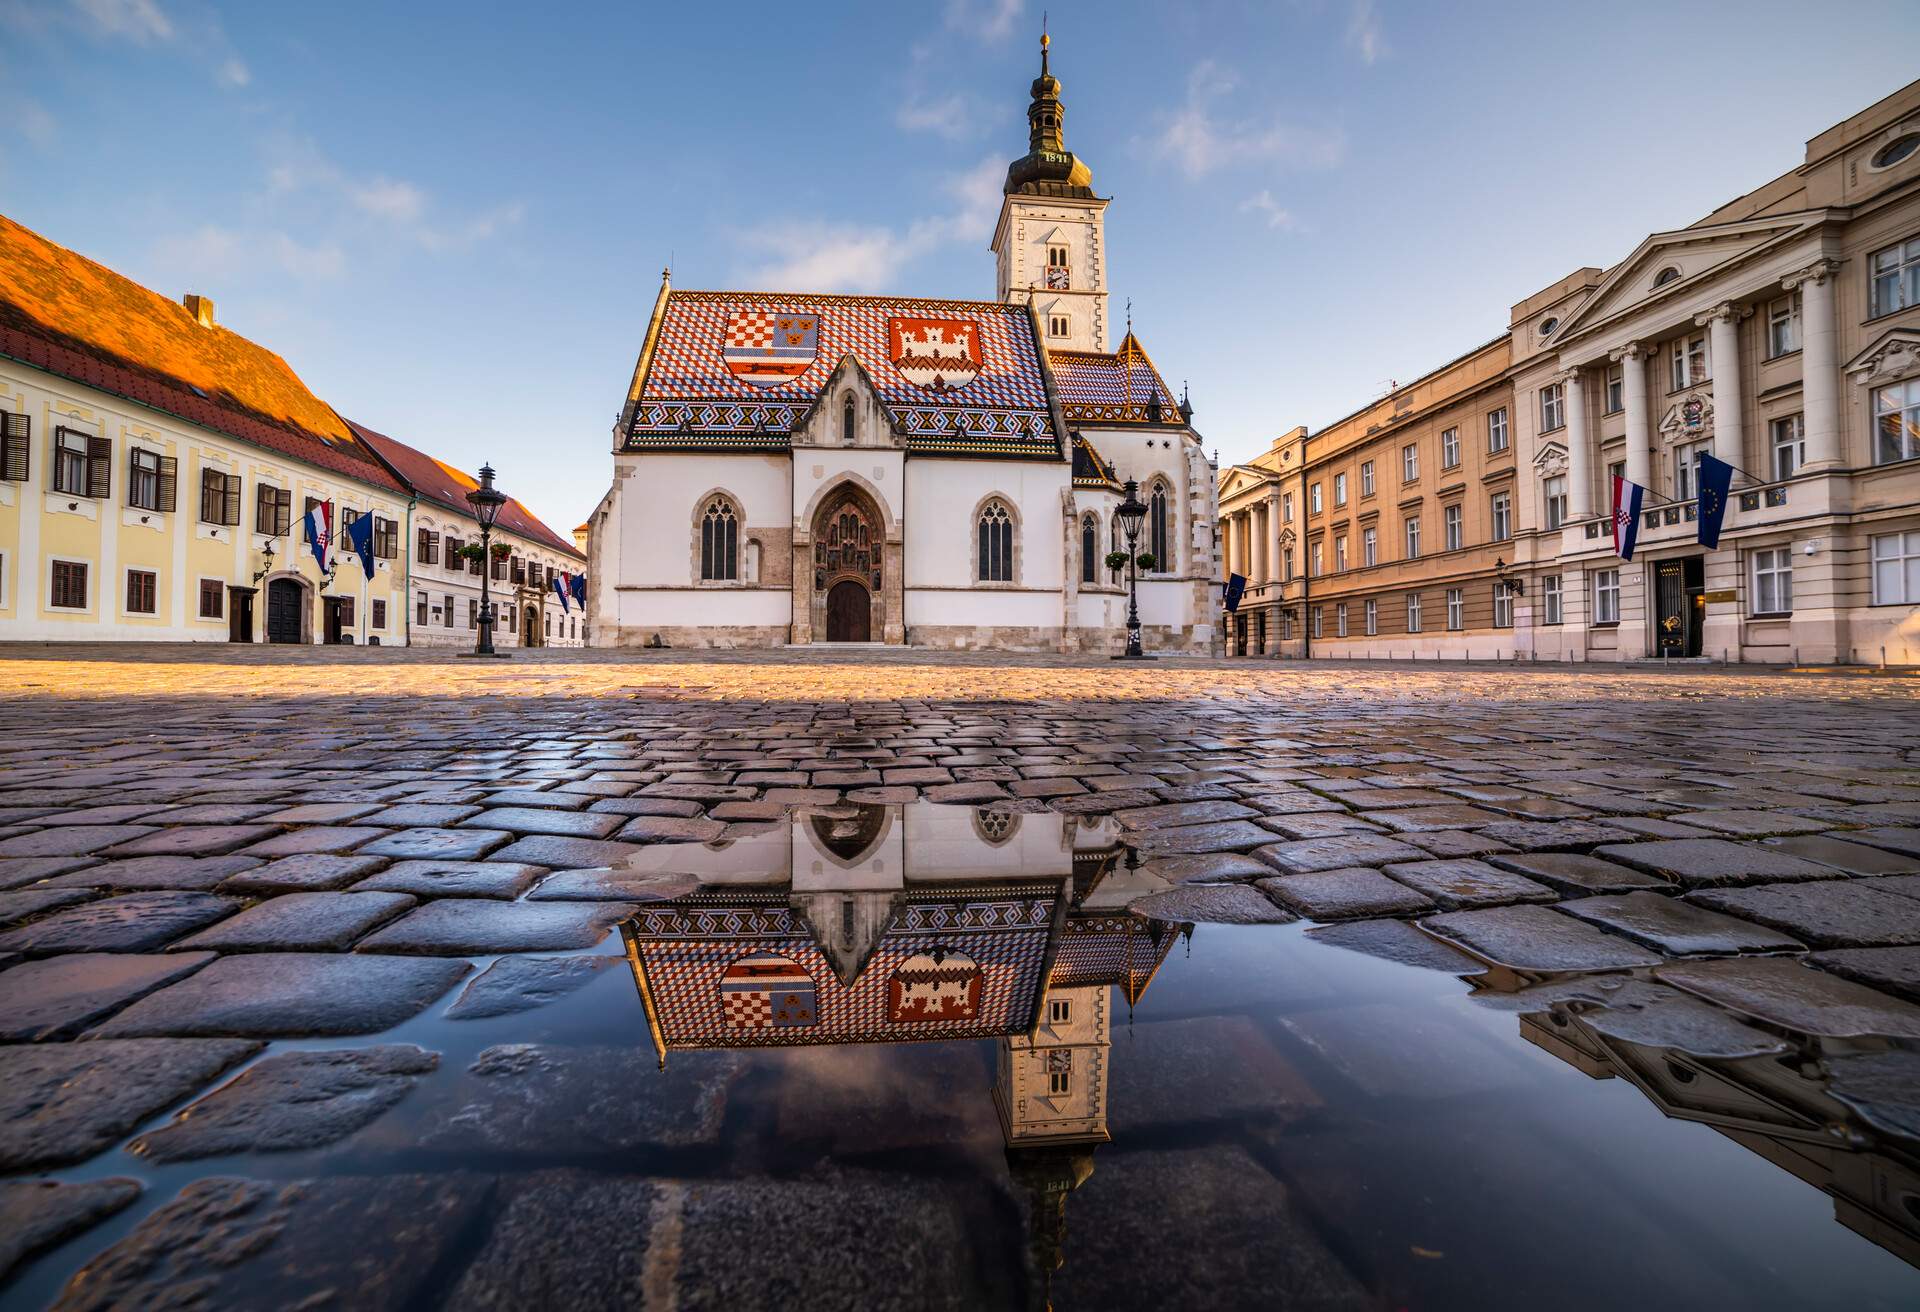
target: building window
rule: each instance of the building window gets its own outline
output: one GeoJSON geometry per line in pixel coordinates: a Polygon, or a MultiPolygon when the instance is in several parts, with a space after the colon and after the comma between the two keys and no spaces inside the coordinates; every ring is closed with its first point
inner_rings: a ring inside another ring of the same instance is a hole
{"type": "Polygon", "coordinates": [[[237,526],[240,521],[241,478],[212,469],[202,469],[200,518],[202,522],[218,525],[237,526]]]}
{"type": "Polygon", "coordinates": [[[477,630],[478,626],[479,608],[478,600],[470,597],[468,608],[468,623],[467,627],[471,630],[477,630]]]}
{"type": "Polygon", "coordinates": [[[428,594],[421,592],[417,594],[415,623],[416,627],[425,627],[428,623],[428,615],[429,603],[428,594]]]}
{"type": "Polygon", "coordinates": [[[1608,464],[1608,486],[1610,490],[1615,478],[1624,479],[1626,471],[1626,463],[1622,461],[1615,461],[1608,464]]]}
{"type": "Polygon", "coordinates": [[[1065,1096],[1071,1092],[1071,1069],[1050,1069],[1048,1071],[1048,1095],[1054,1097],[1065,1096]]]}
{"type": "Polygon", "coordinates": [[[1377,530],[1371,526],[1362,530],[1363,566],[1372,567],[1378,563],[1377,540],[1377,530]]]}
{"type": "Polygon", "coordinates": [[[1417,480],[1419,473],[1418,448],[1416,444],[1408,444],[1403,449],[1403,482],[1411,482],[1417,480]]]}
{"type": "Polygon", "coordinates": [[[1787,614],[1792,611],[1792,565],[1791,546],[1755,551],[1753,559],[1753,615],[1787,614]]]}
{"type": "Polygon", "coordinates": [[[1346,603],[1338,603],[1336,607],[1336,636],[1345,639],[1348,635],[1348,607],[1346,603]]]}
{"type": "Polygon", "coordinates": [[[1544,623],[1550,625],[1557,625],[1563,623],[1561,579],[1559,575],[1545,576],[1541,581],[1544,623]]]}
{"type": "Polygon", "coordinates": [[[1310,485],[1308,499],[1310,514],[1320,514],[1323,509],[1321,484],[1316,482],[1310,485]]]}
{"type": "Polygon", "coordinates": [[[1876,317],[1920,305],[1920,236],[1875,252],[1870,259],[1870,317],[1876,317]]]}
{"type": "Polygon", "coordinates": [[[292,496],[289,490],[262,484],[256,487],[256,518],[255,533],[272,536],[285,536],[290,532],[292,496]]]}
{"type": "Polygon", "coordinates": [[[1697,496],[1699,463],[1709,449],[1709,444],[1698,443],[1688,446],[1676,448],[1674,453],[1675,467],[1675,500],[1683,502],[1692,500],[1697,496]]]}
{"type": "Polygon", "coordinates": [[[1309,631],[1312,638],[1317,639],[1322,636],[1322,624],[1323,606],[1315,605],[1310,608],[1309,617],[1309,631]]]}
{"type": "Polygon", "coordinates": [[[1493,623],[1496,628],[1513,628],[1513,595],[1507,583],[1496,580],[1493,585],[1493,623]]]}
{"type": "Polygon", "coordinates": [[[1282,494],[1282,518],[1283,522],[1291,523],[1294,518],[1294,505],[1291,491],[1282,494]]]}
{"type": "Polygon", "coordinates": [[[1796,292],[1770,302],[1768,313],[1768,358],[1777,358],[1800,349],[1801,296],[1796,292]]]}
{"type": "Polygon", "coordinates": [[[1323,572],[1323,541],[1315,540],[1311,545],[1310,568],[1310,577],[1319,577],[1323,572]]]}
{"type": "Polygon", "coordinates": [[[1088,584],[1097,583],[1098,549],[1097,520],[1093,515],[1087,515],[1082,519],[1081,538],[1081,581],[1088,584]]]}
{"type": "Polygon", "coordinates": [[[1422,611],[1421,594],[1407,594],[1406,601],[1406,628],[1408,633],[1418,633],[1422,631],[1422,611]]]}
{"type": "Polygon", "coordinates": [[[157,575],[152,571],[129,569],[126,575],[126,612],[132,614],[155,614],[157,609],[157,575]]]}
{"type": "Polygon", "coordinates": [[[1597,571],[1592,575],[1593,607],[1593,624],[1612,624],[1620,622],[1620,576],[1617,568],[1597,571]]]}
{"type": "Polygon", "coordinates": [[[1920,457],[1920,378],[1874,390],[1873,395],[1876,434],[1874,464],[1884,464],[1920,457]]]}
{"type": "Polygon", "coordinates": [[[1773,461],[1773,476],[1777,481],[1791,478],[1796,471],[1805,464],[1806,456],[1803,417],[1797,414],[1771,421],[1769,428],[1773,461]]]}
{"type": "Polygon", "coordinates": [[[8,410],[0,410],[0,480],[19,483],[27,481],[31,464],[31,416],[8,410]]]}
{"type": "Polygon", "coordinates": [[[377,559],[396,559],[398,555],[399,526],[397,521],[375,515],[374,520],[374,553],[377,559]]]}
{"type": "Polygon", "coordinates": [[[523,585],[527,582],[526,561],[516,553],[509,557],[509,573],[511,582],[517,585],[523,585]]]}
{"type": "Polygon", "coordinates": [[[1605,413],[1611,414],[1619,413],[1624,410],[1624,378],[1623,367],[1619,364],[1613,364],[1608,369],[1605,378],[1604,397],[1605,413]]]}
{"type": "Polygon", "coordinates": [[[50,605],[57,609],[83,610],[87,608],[87,582],[88,566],[84,563],[55,560],[51,563],[50,605]]]}
{"type": "Polygon", "coordinates": [[[1070,328],[1069,317],[1064,314],[1051,314],[1048,319],[1049,327],[1049,337],[1064,338],[1070,336],[1070,328]]]}
{"type": "Polygon", "coordinates": [[[220,580],[202,579],[199,583],[198,608],[198,617],[205,619],[221,619],[224,615],[225,586],[220,580]]]}
{"type": "Polygon", "coordinates": [[[1148,543],[1155,560],[1154,573],[1171,573],[1173,567],[1170,550],[1172,530],[1169,493],[1165,484],[1156,482],[1149,498],[1148,543]]]}
{"type": "Polygon", "coordinates": [[[701,539],[700,580],[705,581],[732,581],[738,578],[737,570],[738,518],[730,501],[723,497],[714,497],[706,506],[702,514],[701,539]]]}
{"type": "Polygon", "coordinates": [[[1376,599],[1369,599],[1364,602],[1364,623],[1366,636],[1377,636],[1378,630],[1378,604],[1376,599]]]}
{"type": "Polygon", "coordinates": [[[1280,621],[1280,636],[1282,641],[1291,641],[1293,636],[1293,611],[1282,611],[1280,621]]]}
{"type": "Polygon", "coordinates": [[[350,629],[356,622],[356,598],[349,596],[344,596],[337,599],[337,610],[338,620],[343,629],[350,629]]]}
{"type": "Polygon", "coordinates": [[[175,509],[177,460],[141,447],[131,447],[129,455],[129,477],[128,504],[134,508],[170,512],[175,509]]]}
{"type": "Polygon", "coordinates": [[[1369,460],[1361,464],[1360,471],[1361,496],[1365,498],[1374,495],[1375,489],[1375,467],[1373,461],[1369,460]]]}
{"type": "Polygon", "coordinates": [[[443,606],[442,610],[444,626],[450,629],[457,627],[455,607],[455,598],[449,594],[443,594],[443,606]]]}
{"type": "Polygon", "coordinates": [[[1057,1026],[1070,1023],[1072,1018],[1071,1000],[1064,998],[1051,998],[1048,1003],[1049,1014],[1048,1018],[1049,1024],[1057,1026]]]}
{"type": "Polygon", "coordinates": [[[843,445],[850,446],[855,443],[855,408],[852,400],[850,396],[843,401],[841,416],[841,440],[843,445]]]}
{"type": "Polygon", "coordinates": [[[417,562],[423,564],[437,564],[439,556],[439,534],[422,527],[417,532],[417,562]]]}
{"type": "Polygon", "coordinates": [[[1012,582],[1014,577],[1013,564],[1013,526],[1010,514],[1002,503],[993,500],[981,511],[977,525],[978,555],[978,579],[982,582],[1012,582]]]}
{"type": "Polygon", "coordinates": [[[1493,495],[1491,499],[1492,541],[1499,542],[1510,540],[1512,535],[1511,493],[1502,492],[1493,495]]]}
{"type": "Polygon", "coordinates": [[[1546,527],[1550,530],[1560,528],[1568,519],[1568,487],[1566,475],[1546,478],[1543,483],[1543,499],[1546,527]]]}
{"type": "Polygon", "coordinates": [[[1449,551],[1461,549],[1464,545],[1463,522],[1463,508],[1457,504],[1445,506],[1443,512],[1443,525],[1444,549],[1449,551]]]}
{"type": "Polygon", "coordinates": [[[1446,628],[1451,631],[1457,631],[1464,628],[1464,606],[1463,591],[1460,587],[1446,590],[1446,628]]]}
{"type": "Polygon", "coordinates": [[[1405,521],[1405,558],[1409,560],[1418,559],[1420,554],[1420,520],[1416,517],[1405,521]]]}
{"type": "Polygon", "coordinates": [[[1870,162],[1870,168],[1883,169],[1889,168],[1907,159],[1920,147],[1920,134],[1909,133],[1895,138],[1875,153],[1870,162]]]}
{"type": "Polygon", "coordinates": [[[370,602],[370,624],[373,629],[385,630],[387,626],[387,601],[376,599],[370,602]]]}
{"type": "Polygon", "coordinates": [[[1670,349],[1671,390],[1678,391],[1710,380],[1710,365],[1706,336],[1696,335],[1689,338],[1675,339],[1670,349]]]}
{"type": "Polygon", "coordinates": [[[1335,537],[1334,560],[1334,567],[1336,572],[1344,572],[1348,566],[1348,538],[1344,533],[1335,537]]]}
{"type": "Polygon", "coordinates": [[[1680,271],[1675,266],[1667,266],[1659,271],[1653,279],[1652,286],[1657,288],[1676,281],[1680,278],[1680,271]]]}
{"type": "Polygon", "coordinates": [[[1283,581],[1291,582],[1295,576],[1294,557],[1290,548],[1282,551],[1282,561],[1283,581]]]}
{"type": "Polygon", "coordinates": [[[53,488],[55,492],[78,496],[105,499],[110,493],[110,439],[94,437],[65,427],[57,427],[54,435],[53,488]]]}
{"type": "Polygon", "coordinates": [[[1344,472],[1335,476],[1334,483],[1334,504],[1337,508],[1347,505],[1347,476],[1344,472]]]}
{"type": "Polygon", "coordinates": [[[1540,417],[1540,429],[1542,433],[1556,430],[1564,426],[1564,386],[1558,382],[1539,389],[1540,417]]]}
{"type": "Polygon", "coordinates": [[[1440,438],[1442,469],[1452,469],[1459,466],[1461,459],[1460,444],[1457,428],[1448,428],[1441,433],[1440,438]]]}
{"type": "Polygon", "coordinates": [[[1872,582],[1872,605],[1920,605],[1920,531],[1907,531],[1875,536],[1871,540],[1872,582]]]}
{"type": "Polygon", "coordinates": [[[1489,453],[1505,452],[1509,446],[1508,413],[1504,406],[1489,413],[1487,419],[1489,453]]]}

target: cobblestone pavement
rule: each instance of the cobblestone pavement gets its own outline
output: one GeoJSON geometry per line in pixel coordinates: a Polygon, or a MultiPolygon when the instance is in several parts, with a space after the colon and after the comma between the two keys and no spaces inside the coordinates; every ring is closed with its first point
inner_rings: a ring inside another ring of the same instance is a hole
{"type": "MultiPolygon", "coordinates": [[[[893,653],[524,653],[500,663],[415,651],[21,647],[0,652],[0,1236],[0,1268],[70,1241],[133,1203],[138,1184],[104,1177],[129,1153],[156,1163],[327,1142],[377,1121],[437,1059],[432,1051],[372,1037],[445,1005],[476,966],[500,955],[593,951],[630,909],[631,886],[562,875],[616,863],[650,843],[738,836],[790,806],[915,801],[1116,816],[1152,868],[1181,883],[1158,913],[1190,920],[1401,920],[1528,980],[1570,971],[1631,970],[1766,1023],[1920,1038],[1920,691],[1916,681],[1743,670],[1155,662],[893,653]],[[219,1086],[221,1114],[166,1115],[219,1086]]],[[[541,1216],[538,1180],[499,1195],[425,1175],[305,1185],[188,1176],[177,1199],[94,1257],[61,1296],[64,1307],[129,1301],[232,1260],[200,1238],[214,1217],[263,1246],[294,1211],[335,1251],[406,1249],[412,1271],[485,1282],[477,1226],[506,1236],[520,1215],[541,1216]]],[[[595,1203],[607,1214],[655,1215],[675,1184],[640,1181],[595,1203]]],[[[895,1214],[912,1205],[877,1185],[844,1184],[849,1216],[895,1214]]],[[[783,1205],[708,1185],[703,1206],[751,1219],[783,1205]]],[[[668,1124],[639,1131],[684,1144],[714,1126],[668,1124]]],[[[408,1298],[361,1271],[381,1299],[408,1298]]],[[[316,1256],[287,1253],[280,1277],[316,1256]]]]}

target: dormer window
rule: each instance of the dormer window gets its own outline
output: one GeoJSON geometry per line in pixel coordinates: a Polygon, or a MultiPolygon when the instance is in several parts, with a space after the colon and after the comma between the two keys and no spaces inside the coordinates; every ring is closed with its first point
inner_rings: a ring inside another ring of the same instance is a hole
{"type": "Polygon", "coordinates": [[[1047,248],[1046,286],[1050,289],[1063,290],[1068,289],[1070,282],[1069,252],[1065,244],[1051,243],[1047,248]]]}
{"type": "Polygon", "coordinates": [[[1653,279],[1652,286],[1657,288],[1666,285],[1679,279],[1681,275],[1677,267],[1669,266],[1659,271],[1653,279]]]}
{"type": "Polygon", "coordinates": [[[1070,327],[1069,316],[1062,314],[1050,314],[1048,321],[1048,336],[1055,338],[1065,338],[1070,336],[1070,327]]]}

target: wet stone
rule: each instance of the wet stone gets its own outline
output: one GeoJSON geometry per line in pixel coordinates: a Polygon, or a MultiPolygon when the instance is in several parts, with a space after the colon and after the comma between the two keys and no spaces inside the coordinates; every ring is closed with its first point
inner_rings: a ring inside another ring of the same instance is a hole
{"type": "Polygon", "coordinates": [[[1204,801],[1160,805],[1116,811],[1114,817],[1123,826],[1130,829],[1155,829],[1251,818],[1260,813],[1249,807],[1233,801],[1204,801]]]}
{"type": "Polygon", "coordinates": [[[110,953],[73,953],[47,959],[27,961],[7,973],[4,988],[0,988],[0,1038],[9,1041],[38,1041],[74,1037],[90,1023],[194,971],[213,959],[211,952],[157,955],[110,953]]]}
{"type": "Polygon", "coordinates": [[[596,800],[588,794],[554,792],[529,789],[510,789],[489,794],[483,799],[486,805],[494,807],[535,807],[577,810],[587,809],[596,800]]]}
{"type": "Polygon", "coordinates": [[[1899,1049],[1882,1052],[1837,1055],[1828,1058],[1828,1092],[1879,1131],[1911,1140],[1920,1139],[1920,1053],[1899,1049]]]}
{"type": "Polygon", "coordinates": [[[413,1045],[397,1044],[346,1050],[288,1052],[271,1055],[181,1111],[168,1124],[139,1136],[128,1145],[129,1152],[161,1163],[237,1153],[305,1150],[335,1143],[376,1120],[405,1097],[417,1077],[435,1070],[440,1056],[413,1045]]]}
{"type": "Polygon", "coordinates": [[[1433,857],[1445,859],[1465,857],[1479,857],[1511,852],[1512,847],[1489,836],[1483,831],[1446,830],[1433,832],[1413,832],[1403,835],[1407,841],[1433,857]]]}
{"type": "MultiPolygon", "coordinates": [[[[356,849],[356,855],[365,856],[412,859],[482,860],[488,853],[512,841],[512,835],[495,829],[474,829],[418,827],[389,833],[356,849]]],[[[571,817],[573,813],[555,813],[571,817]]],[[[603,820],[615,819],[611,817],[599,817],[603,820]]]]}
{"type": "Polygon", "coordinates": [[[458,803],[415,802],[400,804],[371,811],[361,817],[371,826],[400,828],[452,826],[483,809],[477,805],[458,803]]]}
{"type": "Polygon", "coordinates": [[[1920,828],[1910,827],[1880,827],[1849,832],[1846,837],[1850,840],[1911,857],[1920,857],[1920,828]]]}
{"type": "Polygon", "coordinates": [[[0,935],[0,951],[19,951],[28,955],[74,952],[142,952],[157,949],[242,908],[241,900],[198,892],[157,891],[128,894],[95,901],[58,911],[0,935]]]}
{"type": "Polygon", "coordinates": [[[1902,997],[1910,1001],[1920,1002],[1920,946],[1836,949],[1814,953],[1807,959],[1813,964],[1849,979],[1902,997]]]}
{"type": "Polygon", "coordinates": [[[1785,957],[1749,957],[1743,958],[1668,963],[1653,972],[1658,980],[1763,1022],[1821,1037],[1856,1037],[1872,1035],[1920,1040],[1920,1007],[1785,957]]]}
{"type": "Polygon", "coordinates": [[[1714,832],[1743,837],[1802,834],[1812,833],[1831,828],[1826,822],[1775,810],[1712,809],[1685,812],[1685,823],[1714,832]]]}
{"type": "Polygon", "coordinates": [[[371,930],[415,905],[411,895],[380,892],[302,892],[273,897],[173,946],[170,950],[213,949],[224,951],[287,951],[343,949],[371,930]]]}
{"type": "Polygon", "coordinates": [[[1483,835],[1524,851],[1583,851],[1605,843],[1629,841],[1634,837],[1629,831],[1604,823],[1582,819],[1561,819],[1549,821],[1508,820],[1486,826],[1479,831],[1483,835]]]}
{"type": "MultiPolygon", "coordinates": [[[[1602,1005],[1580,1013],[1580,1022],[1601,1034],[1627,1042],[1680,1050],[1696,1057],[1733,1060],[1786,1052],[1789,1044],[1775,1036],[1740,1021],[1730,1014],[1673,988],[1625,977],[1604,976],[1581,982],[1599,986],[1581,993],[1602,1005]]],[[[1543,990],[1523,990],[1520,997],[1543,990]]]]}
{"type": "Polygon", "coordinates": [[[1667,888],[1672,887],[1663,881],[1630,868],[1587,855],[1568,853],[1537,853],[1533,854],[1492,856],[1487,860],[1493,866],[1529,877],[1567,896],[1667,888]]]}
{"type": "Polygon", "coordinates": [[[1256,886],[1280,904],[1311,919],[1323,921],[1409,914],[1432,910],[1435,905],[1428,897],[1371,869],[1356,867],[1256,880],[1256,886]]]}
{"type": "MultiPolygon", "coordinates": [[[[620,828],[623,822],[621,817],[593,811],[565,811],[542,807],[496,807],[484,811],[461,822],[459,829],[471,831],[505,831],[512,834],[536,834],[568,837],[603,838],[620,828]]],[[[389,852],[390,855],[426,856],[478,856],[480,852],[466,853],[454,851],[422,852],[389,852]]]]}
{"type": "Polygon", "coordinates": [[[71,872],[77,872],[97,864],[96,859],[86,856],[70,857],[0,857],[0,889],[20,888],[40,881],[71,872]]]}
{"type": "Polygon", "coordinates": [[[599,977],[606,968],[624,966],[624,958],[609,956],[579,956],[552,958],[512,956],[502,957],[471,981],[444,1015],[451,1020],[482,1019],[536,1009],[570,995],[599,977]]]}
{"type": "Polygon", "coordinates": [[[191,1291],[194,1307],[264,1311],[314,1306],[322,1293],[332,1302],[377,1312],[396,1312],[433,1305],[444,1266],[477,1224],[493,1193],[489,1178],[453,1173],[267,1181],[215,1177],[196,1181],[77,1273],[54,1306],[62,1312],[181,1306],[183,1291],[191,1291]]]}
{"type": "Polygon", "coordinates": [[[1497,814],[1467,804],[1451,804],[1415,807],[1377,812],[1370,818],[1390,830],[1410,833],[1483,828],[1502,822],[1497,814]]]}
{"type": "Polygon", "coordinates": [[[92,900],[99,895],[93,889],[51,887],[43,885],[19,891],[0,893],[0,928],[10,927],[47,912],[92,900]]]}
{"type": "Polygon", "coordinates": [[[252,953],[221,957],[193,976],[150,995],[92,1032],[105,1037],[236,1035],[267,1037],[338,1036],[381,1032],[411,1017],[442,995],[472,968],[467,961],[324,953],[252,953]]]}
{"type": "Polygon", "coordinates": [[[1249,850],[1272,842],[1273,832],[1244,819],[1219,822],[1177,826],[1139,831],[1129,842],[1145,857],[1176,853],[1197,853],[1249,850]]]}
{"type": "Polygon", "coordinates": [[[349,856],[313,854],[282,858],[246,871],[223,882],[221,892],[274,894],[299,891],[327,891],[340,889],[386,865],[387,858],[361,855],[349,856]]]}
{"type": "Polygon", "coordinates": [[[1261,822],[1267,828],[1288,838],[1299,840],[1327,837],[1350,833],[1376,834],[1381,832],[1381,826],[1374,821],[1343,811],[1327,811],[1264,817],[1261,822]]]}
{"type": "Polygon", "coordinates": [[[1809,835],[1768,840],[1766,844],[1794,856],[1817,862],[1854,875],[1872,876],[1920,873],[1920,858],[1846,841],[1838,835],[1809,835]]]}
{"type": "Polygon", "coordinates": [[[1240,853],[1205,853],[1199,854],[1164,856],[1143,862],[1141,873],[1176,883],[1195,881],[1214,882],[1232,880],[1247,880],[1266,876],[1272,873],[1272,867],[1254,857],[1240,853]]]}
{"type": "Polygon", "coordinates": [[[697,817],[702,814],[702,804],[692,801],[645,797],[623,797],[597,800],[591,804],[590,810],[597,813],[631,817],[646,816],[697,817]]]}
{"type": "Polygon", "coordinates": [[[214,856],[223,855],[282,832],[279,826],[270,824],[247,825],[191,825],[160,829],[129,841],[116,844],[105,855],[120,857],[177,855],[182,856],[214,856]]]}
{"type": "Polygon", "coordinates": [[[1663,840],[1599,847],[1593,855],[1632,866],[1692,888],[1796,880],[1839,879],[1840,872],[1766,845],[1735,843],[1720,838],[1663,840]]]}
{"type": "Polygon", "coordinates": [[[262,1045],[236,1040],[147,1040],[118,1042],[41,1043],[0,1048],[0,1170],[11,1172],[45,1169],[80,1162],[104,1150],[152,1116],[193,1093],[227,1069],[252,1056],[262,1045]]]}
{"type": "Polygon", "coordinates": [[[59,826],[0,840],[0,857],[69,857],[89,854],[154,832],[150,826],[128,825],[59,826]]]}
{"type": "Polygon", "coordinates": [[[262,862],[257,858],[233,855],[209,857],[171,856],[150,856],[104,861],[50,881],[54,886],[104,888],[119,891],[149,891],[164,890],[209,891],[232,876],[260,866],[262,862]]]}
{"type": "Polygon", "coordinates": [[[1657,965],[1663,958],[1627,940],[1604,933],[1549,908],[1533,906],[1505,906],[1480,910],[1452,912],[1421,920],[1420,927],[1485,959],[1512,970],[1536,973],[1624,969],[1657,965]]]}
{"type": "Polygon", "coordinates": [[[1485,975],[1487,967],[1480,961],[1434,939],[1404,920],[1375,919],[1314,928],[1306,931],[1307,937],[1321,943],[1408,966],[1466,976],[1485,975]]]}
{"type": "Polygon", "coordinates": [[[651,816],[641,816],[628,821],[618,832],[620,839],[631,842],[708,842],[717,839],[725,832],[726,826],[722,821],[715,819],[651,816]]]}
{"type": "Polygon", "coordinates": [[[346,852],[389,832],[383,829],[363,826],[322,826],[306,827],[289,831],[253,844],[245,849],[248,854],[268,858],[312,854],[336,854],[346,852]]]}
{"type": "Polygon", "coordinates": [[[1829,948],[1920,944],[1920,901],[1876,887],[1874,880],[1845,880],[1841,881],[1709,890],[1692,894],[1693,899],[1709,907],[1780,929],[1815,947],[1829,948]]]}
{"type": "Polygon", "coordinates": [[[614,902],[503,903],[499,901],[449,898],[428,902],[358,943],[359,953],[394,953],[438,956],[578,949],[596,946],[614,924],[634,913],[633,904],[614,902]]]}
{"type": "MultiPolygon", "coordinates": [[[[1397,1002],[1342,1003],[1296,1010],[1280,1017],[1280,1023],[1368,1098],[1435,1100],[1484,1093],[1515,1080],[1517,1056],[1470,1029],[1440,1026],[1432,1017],[1405,1008],[1397,1002]]],[[[1321,1088],[1331,1104],[1347,1101],[1341,1089],[1322,1083],[1321,1088]]]]}
{"type": "Polygon", "coordinates": [[[1128,909],[1135,914],[1165,921],[1236,924],[1289,923],[1298,918],[1253,888],[1242,884],[1210,884],[1188,883],[1173,889],[1139,898],[1130,903],[1128,909]]]}
{"type": "Polygon", "coordinates": [[[1373,834],[1351,834],[1267,844],[1253,854],[1284,873],[1309,873],[1343,868],[1376,866],[1395,861],[1418,862],[1427,854],[1399,839],[1373,834]]]}
{"type": "Polygon", "coordinates": [[[508,846],[492,854],[494,860],[537,865],[553,869],[572,869],[613,866],[641,849],[633,843],[542,835],[520,837],[508,846]]]}
{"type": "Polygon", "coordinates": [[[1551,901],[1553,897],[1551,890],[1523,876],[1496,868],[1475,858],[1388,863],[1384,872],[1394,879],[1424,894],[1449,910],[1502,905],[1517,902],[1551,901]]]}
{"type": "Polygon", "coordinates": [[[559,871],[544,880],[526,897],[529,902],[655,901],[685,895],[699,887],[699,880],[689,875],[619,868],[559,871]]]}
{"type": "Polygon", "coordinates": [[[0,1282],[26,1258],[55,1247],[124,1209],[140,1195],[141,1183],[123,1177],[73,1183],[44,1180],[0,1181],[0,1282]]]}
{"type": "Polygon", "coordinates": [[[447,897],[513,899],[521,895],[546,873],[546,868],[522,863],[437,860],[401,860],[352,886],[354,892],[380,892],[403,893],[425,898],[447,897]]]}
{"type": "Polygon", "coordinates": [[[380,808],[378,803],[362,802],[325,802],[292,806],[269,814],[261,819],[275,824],[298,825],[336,823],[356,819],[380,808]]]}
{"type": "Polygon", "coordinates": [[[1804,950],[1804,945],[1793,937],[1659,893],[1641,891],[1578,899],[1561,903],[1559,910],[1673,956],[1720,955],[1804,950]]]}

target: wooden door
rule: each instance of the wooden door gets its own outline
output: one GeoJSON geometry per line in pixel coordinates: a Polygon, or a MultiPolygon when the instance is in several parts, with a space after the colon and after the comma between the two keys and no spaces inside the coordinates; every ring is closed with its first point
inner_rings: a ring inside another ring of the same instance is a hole
{"type": "Polygon", "coordinates": [[[230,629],[229,641],[236,643],[253,643],[253,614],[255,589],[234,587],[229,585],[228,597],[230,629]]]}
{"type": "Polygon", "coordinates": [[[834,584],[827,595],[827,642],[871,642],[871,595],[865,586],[854,580],[846,579],[834,584]]]}
{"type": "Polygon", "coordinates": [[[339,598],[328,597],[323,599],[324,614],[323,643],[330,645],[338,645],[342,639],[341,610],[339,598]]]}
{"type": "Polygon", "coordinates": [[[279,579],[269,583],[267,606],[267,640],[272,643],[298,643],[302,642],[301,627],[302,590],[299,584],[285,579],[279,579]]]}

